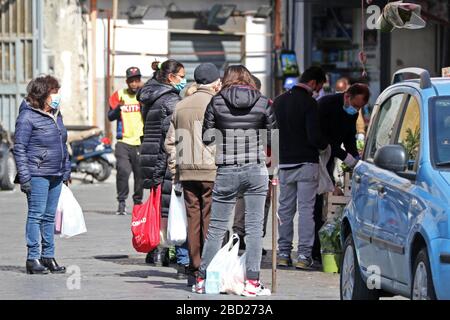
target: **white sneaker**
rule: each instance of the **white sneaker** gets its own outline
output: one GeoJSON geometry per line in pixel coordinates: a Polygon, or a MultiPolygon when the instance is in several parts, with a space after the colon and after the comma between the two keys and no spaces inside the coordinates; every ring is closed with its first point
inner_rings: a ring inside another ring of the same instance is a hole
{"type": "Polygon", "coordinates": [[[269,296],[271,295],[271,291],[263,286],[259,280],[246,280],[245,284],[245,288],[243,292],[242,291],[242,296],[248,297],[265,296],[269,296]]]}
{"type": "Polygon", "coordinates": [[[205,292],[205,279],[201,278],[202,277],[197,277],[196,282],[197,283],[192,286],[192,292],[195,293],[200,294],[204,294],[205,292]]]}

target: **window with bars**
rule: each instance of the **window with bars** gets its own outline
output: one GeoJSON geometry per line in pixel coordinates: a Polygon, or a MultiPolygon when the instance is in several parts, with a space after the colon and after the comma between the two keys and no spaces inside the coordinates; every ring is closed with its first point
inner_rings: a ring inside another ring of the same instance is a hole
{"type": "Polygon", "coordinates": [[[33,77],[33,72],[33,0],[0,0],[0,82],[5,83],[27,82],[33,77]]]}
{"type": "Polygon", "coordinates": [[[19,104],[26,92],[26,85],[33,77],[36,58],[36,45],[37,41],[35,27],[37,19],[37,8],[39,1],[31,0],[0,0],[0,121],[7,130],[13,131],[19,104]]]}

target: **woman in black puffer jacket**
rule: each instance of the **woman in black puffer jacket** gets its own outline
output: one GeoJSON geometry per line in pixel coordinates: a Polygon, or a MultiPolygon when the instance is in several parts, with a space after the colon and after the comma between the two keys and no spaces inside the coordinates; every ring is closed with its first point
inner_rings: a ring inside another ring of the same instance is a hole
{"type": "Polygon", "coordinates": [[[209,228],[206,241],[203,248],[201,265],[199,269],[199,275],[192,291],[199,293],[205,293],[207,269],[212,260],[220,248],[225,234],[228,229],[230,219],[239,193],[243,194],[245,203],[246,257],[245,265],[246,271],[245,288],[241,295],[248,296],[270,295],[270,291],[263,286],[259,280],[262,254],[262,245],[264,214],[264,209],[268,188],[268,172],[265,162],[266,156],[264,151],[270,142],[265,140],[270,138],[271,130],[276,128],[275,116],[268,98],[263,96],[257,88],[250,72],[242,65],[228,67],[225,72],[222,90],[211,101],[206,110],[203,125],[203,140],[205,144],[216,143],[216,164],[218,168],[213,193],[213,198],[209,228]]]}
{"type": "MultiPolygon", "coordinates": [[[[170,126],[170,121],[176,104],[181,100],[180,93],[184,88],[186,84],[185,71],[184,67],[180,62],[173,60],[168,60],[161,64],[155,63],[151,66],[155,69],[155,73],[152,79],[148,81],[138,93],[137,98],[140,103],[144,122],[144,135],[141,147],[140,162],[145,189],[152,189],[157,187],[162,184],[162,191],[161,230],[166,229],[172,186],[172,176],[167,164],[167,154],[165,150],[164,145],[166,134],[170,126]]],[[[177,262],[182,268],[189,264],[188,252],[185,246],[177,247],[177,262]]],[[[152,254],[147,255],[147,262],[153,262],[152,254]]]]}

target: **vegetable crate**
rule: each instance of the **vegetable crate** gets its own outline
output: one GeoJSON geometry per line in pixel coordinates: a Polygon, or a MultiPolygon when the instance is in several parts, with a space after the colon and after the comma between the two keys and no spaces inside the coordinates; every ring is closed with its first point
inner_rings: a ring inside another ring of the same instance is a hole
{"type": "Polygon", "coordinates": [[[351,198],[351,182],[352,182],[350,173],[346,172],[344,175],[344,185],[340,187],[341,191],[342,191],[343,195],[334,195],[333,191],[324,195],[323,208],[323,220],[325,221],[334,217],[335,214],[340,214],[342,211],[342,207],[347,205],[351,198]]]}

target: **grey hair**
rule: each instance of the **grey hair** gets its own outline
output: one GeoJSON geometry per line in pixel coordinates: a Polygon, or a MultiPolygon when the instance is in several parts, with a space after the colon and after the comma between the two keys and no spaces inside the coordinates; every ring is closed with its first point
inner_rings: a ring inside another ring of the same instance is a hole
{"type": "Polygon", "coordinates": [[[211,89],[215,86],[217,86],[220,82],[221,81],[220,78],[215,81],[209,84],[197,84],[197,86],[200,90],[200,88],[207,89],[211,89]]]}

